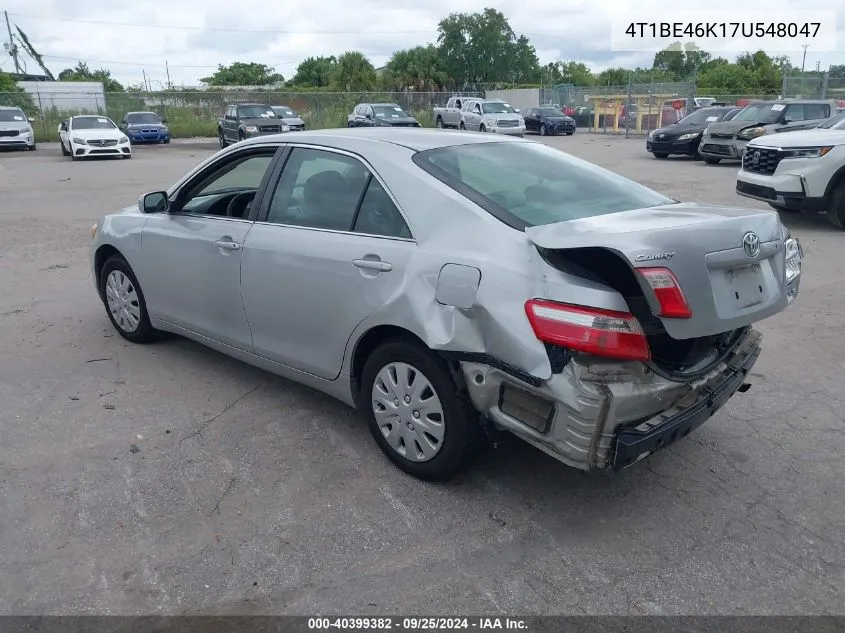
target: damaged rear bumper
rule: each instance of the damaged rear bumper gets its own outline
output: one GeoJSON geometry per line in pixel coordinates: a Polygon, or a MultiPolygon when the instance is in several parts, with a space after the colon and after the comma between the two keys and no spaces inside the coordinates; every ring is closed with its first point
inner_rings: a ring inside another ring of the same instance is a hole
{"type": "Polygon", "coordinates": [[[560,373],[555,374],[548,380],[531,384],[500,368],[477,362],[462,361],[461,365],[469,396],[475,408],[501,430],[507,430],[566,464],[582,470],[624,468],[683,437],[709,419],[744,383],[760,352],[761,334],[754,329],[750,329],[725,360],[704,376],[690,383],[680,383],[658,376],[641,363],[615,363],[592,358],[572,357],[560,373]]]}

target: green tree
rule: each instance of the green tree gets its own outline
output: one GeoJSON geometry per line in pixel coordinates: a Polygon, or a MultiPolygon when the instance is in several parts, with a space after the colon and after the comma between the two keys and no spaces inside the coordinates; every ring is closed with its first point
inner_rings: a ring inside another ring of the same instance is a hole
{"type": "Polygon", "coordinates": [[[438,49],[443,59],[444,70],[451,83],[457,87],[502,82],[522,82],[540,78],[540,72],[536,52],[527,37],[515,34],[504,14],[492,8],[486,8],[480,13],[453,13],[441,20],[438,26],[438,49]]]}
{"type": "Polygon", "coordinates": [[[585,63],[571,61],[569,62],[557,62],[561,77],[561,83],[570,83],[576,86],[590,86],[595,84],[595,78],[590,69],[585,63]]]}
{"type": "Polygon", "coordinates": [[[608,68],[598,74],[595,84],[599,86],[618,86],[627,85],[632,71],[624,68],[608,68]]]}
{"type": "Polygon", "coordinates": [[[711,60],[711,54],[700,49],[691,43],[683,45],[679,42],[675,42],[670,46],[656,53],[651,69],[666,73],[671,81],[686,81],[707,65],[711,60]]]}
{"type": "Polygon", "coordinates": [[[217,71],[209,76],[199,80],[210,86],[263,86],[284,83],[284,77],[274,72],[274,68],[266,65],[252,62],[235,62],[228,66],[218,65],[217,71]]]}
{"type": "Polygon", "coordinates": [[[356,51],[347,51],[338,57],[332,84],[341,90],[350,91],[366,91],[373,90],[377,87],[378,79],[372,64],[363,53],[356,51]]]}
{"type": "Polygon", "coordinates": [[[72,68],[63,70],[58,74],[58,81],[79,82],[99,82],[103,84],[103,88],[105,92],[123,92],[124,88],[119,82],[112,78],[109,70],[102,68],[98,70],[92,71],[85,61],[80,61],[72,68]]]}
{"type": "Polygon", "coordinates": [[[31,96],[18,86],[12,76],[0,70],[0,105],[20,107],[28,116],[34,116],[36,112],[31,96]]]}
{"type": "Polygon", "coordinates": [[[709,64],[697,77],[697,93],[715,95],[741,95],[754,92],[752,85],[754,81],[751,71],[735,63],[719,58],[709,64]]]}
{"type": "Polygon", "coordinates": [[[447,76],[442,59],[434,45],[419,46],[411,49],[397,51],[388,62],[385,69],[385,86],[391,89],[425,91],[436,91],[441,90],[447,85],[447,76]]]}
{"type": "Polygon", "coordinates": [[[767,54],[761,50],[754,53],[744,53],[737,58],[736,65],[750,72],[751,84],[750,89],[754,92],[760,94],[778,94],[782,88],[783,72],[767,54]]]}
{"type": "Polygon", "coordinates": [[[319,57],[309,57],[304,60],[297,66],[295,75],[289,83],[296,86],[307,87],[328,87],[331,83],[334,75],[337,69],[337,59],[333,56],[325,57],[321,56],[319,57]]]}

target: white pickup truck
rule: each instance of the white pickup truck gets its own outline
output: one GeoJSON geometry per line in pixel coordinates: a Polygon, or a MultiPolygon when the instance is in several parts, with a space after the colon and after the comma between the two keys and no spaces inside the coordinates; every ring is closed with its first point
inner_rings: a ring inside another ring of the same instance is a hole
{"type": "Polygon", "coordinates": [[[437,128],[459,128],[462,118],[462,112],[464,104],[469,98],[455,97],[451,97],[448,101],[445,107],[434,107],[433,112],[437,128]]]}

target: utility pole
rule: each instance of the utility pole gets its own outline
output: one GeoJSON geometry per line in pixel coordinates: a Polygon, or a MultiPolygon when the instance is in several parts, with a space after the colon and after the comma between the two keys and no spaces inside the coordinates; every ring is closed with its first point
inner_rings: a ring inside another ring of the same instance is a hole
{"type": "Polygon", "coordinates": [[[803,53],[801,72],[803,73],[805,68],[805,64],[806,60],[807,50],[809,46],[808,44],[803,44],[802,47],[804,52],[803,53]]]}
{"type": "Polygon", "coordinates": [[[6,24],[9,38],[9,51],[14,61],[15,69],[16,73],[21,74],[21,69],[18,56],[17,47],[14,40],[11,29],[9,18],[7,11],[4,11],[5,19],[6,24]]]}
{"type": "Polygon", "coordinates": [[[168,62],[169,61],[165,60],[166,71],[167,77],[167,85],[168,89],[171,89],[172,87],[169,71],[169,67],[168,62]]]}

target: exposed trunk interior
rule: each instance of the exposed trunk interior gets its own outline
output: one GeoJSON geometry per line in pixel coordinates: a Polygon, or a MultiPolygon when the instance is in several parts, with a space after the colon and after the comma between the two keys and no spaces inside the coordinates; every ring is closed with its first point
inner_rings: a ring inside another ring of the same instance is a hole
{"type": "Polygon", "coordinates": [[[672,376],[687,377],[704,373],[717,364],[738,342],[745,328],[709,336],[679,340],[671,337],[664,328],[660,319],[653,314],[632,269],[626,261],[611,251],[599,246],[562,250],[538,249],[547,262],[563,272],[602,283],[614,289],[623,296],[631,312],[639,321],[646,335],[652,355],[652,366],[672,376]]]}

